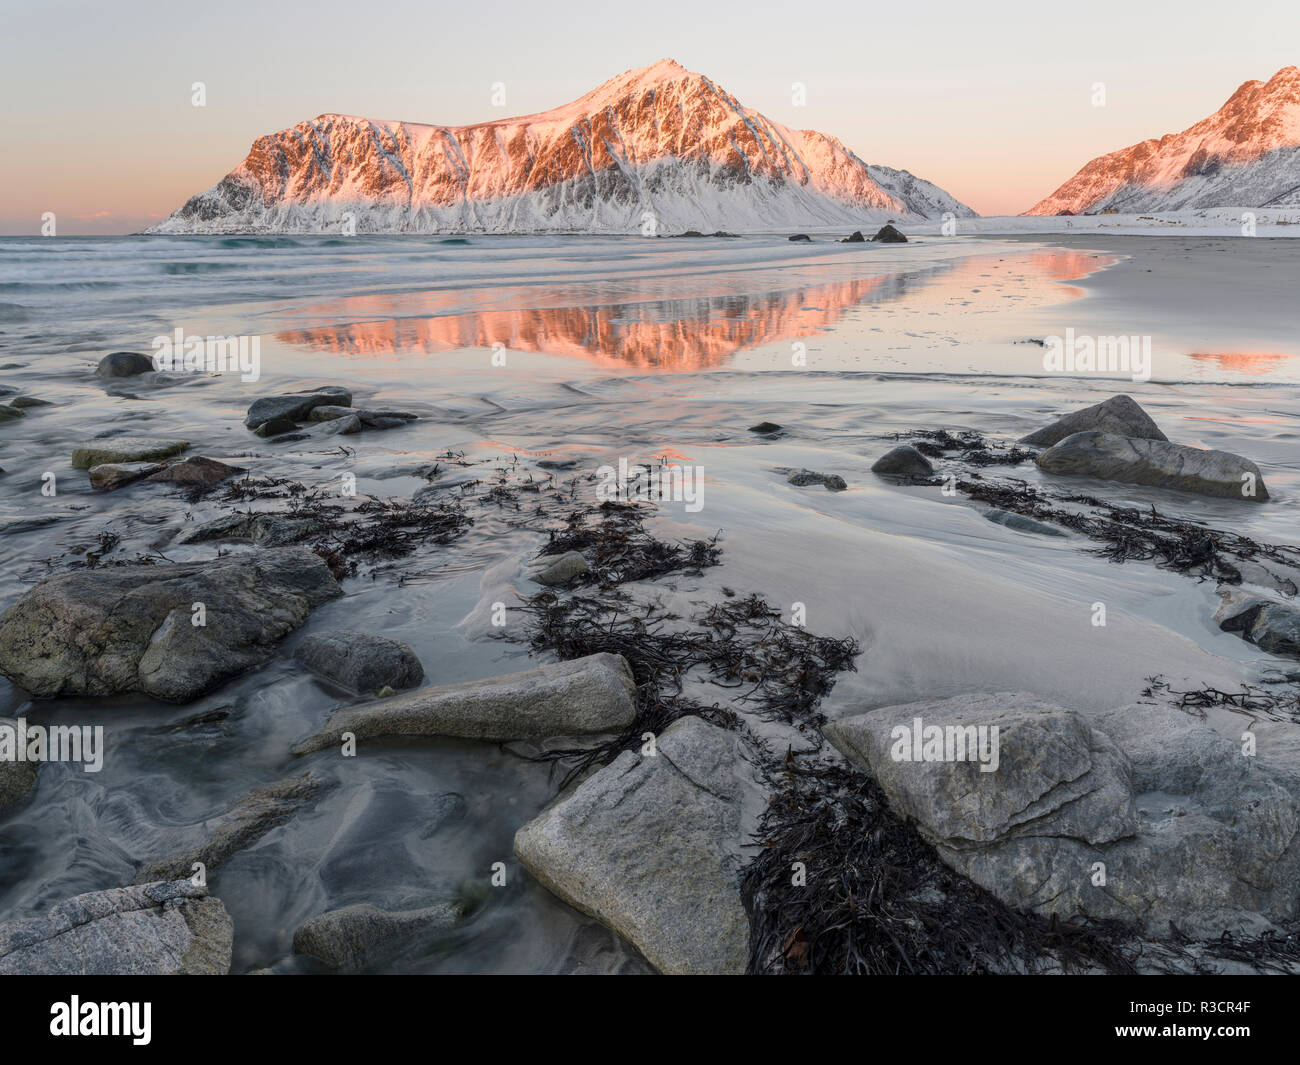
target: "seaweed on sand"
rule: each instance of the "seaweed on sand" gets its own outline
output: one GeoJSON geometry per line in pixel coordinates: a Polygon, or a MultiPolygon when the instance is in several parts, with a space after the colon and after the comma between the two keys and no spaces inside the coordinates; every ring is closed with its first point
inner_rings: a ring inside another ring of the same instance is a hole
{"type": "Polygon", "coordinates": [[[570,764],[562,786],[592,767],[605,764],[623,751],[641,746],[645,732],[658,733],[681,717],[692,715],[734,729],[740,722],[734,711],[689,697],[684,690],[691,673],[717,687],[733,690],[732,702],[750,707],[757,716],[815,730],[825,721],[815,706],[830,689],[838,672],[852,669],[860,648],[855,640],[819,636],[782,621],[779,613],[757,595],[717,605],[689,622],[653,604],[636,606],[625,598],[571,596],[564,599],[547,590],[528,598],[521,609],[532,617],[530,644],[534,650],[548,650],[567,660],[601,652],[620,654],[629,662],[636,686],[636,718],[624,733],[595,747],[549,751],[540,758],[570,764]]]}
{"type": "Polygon", "coordinates": [[[356,574],[360,562],[408,557],[425,544],[447,544],[459,538],[474,522],[458,497],[452,496],[436,501],[415,501],[399,498],[383,499],[367,496],[352,501],[351,507],[342,505],[338,494],[283,478],[247,477],[224,485],[218,502],[288,501],[284,510],[273,512],[289,519],[305,519],[310,522],[300,541],[326,560],[336,578],[356,574]]]}
{"type": "Polygon", "coordinates": [[[960,460],[970,465],[981,466],[1006,465],[1019,465],[1036,457],[1035,451],[1014,446],[1000,448],[992,444],[978,432],[966,430],[954,435],[944,429],[934,430],[917,430],[904,434],[894,434],[894,439],[909,439],[918,451],[930,458],[941,458],[958,451],[960,460]]]}
{"type": "Polygon", "coordinates": [[[1236,563],[1266,560],[1291,568],[1300,567],[1300,548],[1259,542],[1237,533],[1215,529],[1199,522],[1162,515],[1156,509],[1119,506],[1090,495],[1051,496],[1023,481],[999,482],[972,479],[956,481],[956,487],[972,499],[1008,511],[1063,526],[1102,544],[1092,552],[1118,564],[1130,560],[1153,561],[1157,566],[1204,580],[1211,579],[1230,584],[1241,584],[1243,577],[1236,563]],[[1056,504],[1066,503],[1090,509],[1070,509],[1056,504]]]}
{"type": "Polygon", "coordinates": [[[653,509],[643,504],[606,500],[592,509],[578,509],[569,514],[563,529],[551,531],[549,541],[539,552],[539,556],[559,555],[571,551],[583,552],[591,569],[581,583],[598,581],[610,585],[653,578],[674,571],[696,572],[719,563],[721,552],[718,533],[708,540],[688,540],[677,543],[659,540],[644,529],[644,521],[653,509]]]}
{"type": "Polygon", "coordinates": [[[1132,937],[1127,927],[1111,922],[1068,922],[1014,910],[943,863],[932,847],[890,809],[877,783],[866,773],[834,764],[799,765],[789,758],[760,828],[758,853],[744,871],[741,895],[751,920],[749,971],[762,974],[973,974],[1097,968],[1104,972],[1131,974],[1137,970],[1121,945],[1132,937]],[[795,885],[791,865],[804,863],[803,883],[795,885]]]}
{"type": "Polygon", "coordinates": [[[1222,708],[1254,719],[1263,718],[1300,723],[1300,688],[1293,685],[1274,691],[1243,683],[1239,692],[1226,692],[1209,685],[1193,690],[1177,691],[1160,677],[1147,677],[1147,686],[1141,694],[1145,699],[1163,699],[1171,705],[1204,718],[1206,709],[1222,708]]]}

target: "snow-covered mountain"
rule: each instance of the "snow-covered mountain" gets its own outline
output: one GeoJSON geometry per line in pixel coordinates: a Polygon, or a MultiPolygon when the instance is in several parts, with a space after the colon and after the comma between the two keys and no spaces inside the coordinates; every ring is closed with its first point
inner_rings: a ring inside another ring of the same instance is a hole
{"type": "Polygon", "coordinates": [[[1235,208],[1300,206],[1300,69],[1292,65],[1278,71],[1268,82],[1248,81],[1241,86],[1216,113],[1180,133],[1146,141],[1091,161],[1056,191],[1025,213],[1032,215],[1055,215],[1067,210],[1076,214],[1112,209],[1124,213],[1231,207],[1235,208]]]}
{"type": "Polygon", "coordinates": [[[891,219],[973,217],[974,212],[941,189],[904,171],[866,164],[836,139],[822,133],[789,129],[745,107],[710,80],[668,59],[615,77],[573,103],[544,113],[462,127],[435,126],[328,114],[258,139],[242,163],[214,187],[194,198],[149,231],[166,233],[327,232],[354,225],[356,232],[609,232],[750,231],[773,228],[861,227],[891,219]]]}

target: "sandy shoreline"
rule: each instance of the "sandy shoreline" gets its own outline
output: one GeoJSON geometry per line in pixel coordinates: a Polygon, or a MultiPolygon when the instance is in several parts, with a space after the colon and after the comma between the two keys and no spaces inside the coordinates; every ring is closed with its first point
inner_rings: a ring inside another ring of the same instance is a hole
{"type": "MultiPolygon", "coordinates": [[[[1013,440],[1065,411],[1127,391],[1179,442],[1240,452],[1258,462],[1275,498],[1264,508],[1105,484],[1105,498],[1239,530],[1264,542],[1294,543],[1296,385],[1288,301],[1296,268],[1276,243],[1089,235],[1050,242],[1066,254],[1101,252],[1119,260],[1102,270],[1077,261],[1065,280],[1034,272],[983,283],[959,272],[974,256],[919,248],[896,286],[874,298],[846,264],[807,264],[808,273],[843,273],[839,307],[821,301],[829,282],[774,299],[771,260],[736,265],[702,314],[669,312],[681,297],[656,274],[636,300],[593,284],[598,262],[574,271],[565,301],[592,329],[563,331],[553,291],[535,292],[534,351],[505,332],[506,368],[491,365],[491,321],[453,348],[389,345],[409,320],[464,326],[476,312],[436,295],[431,315],[414,293],[358,297],[345,285],[328,298],[240,301],[226,288],[185,312],[186,321],[260,332],[267,372],[256,384],[220,377],[159,385],[95,381],[87,352],[136,348],[112,314],[46,359],[24,354],[25,338],[5,334],[6,383],[56,403],[5,427],[5,607],[49,570],[65,568],[107,528],[120,538],[110,559],[162,551],[171,562],[213,557],[212,546],[179,547],[175,534],[222,512],[212,501],[185,502],[156,485],[95,494],[66,462],[72,446],[101,433],[180,437],[197,453],[317,487],[352,473],[360,495],[408,497],[426,483],[419,471],[450,450],[486,467],[572,461],[575,471],[662,457],[704,469],[706,504],[698,514],[664,503],[646,527],[664,540],[722,536],[723,565],[626,589],[688,614],[735,591],[759,593],[782,611],[804,603],[809,629],[862,644],[857,671],[841,674],[821,711],[833,720],[898,703],[977,692],[1026,690],[1088,716],[1137,701],[1148,677],[1161,673],[1176,689],[1256,683],[1280,661],[1214,625],[1215,587],[1137,561],[1118,566],[1087,553],[1079,539],[1035,537],[993,524],[960,499],[879,480],[869,468],[899,432],[947,427],[1013,440]],[[413,411],[420,419],[399,429],[273,445],[252,436],[241,421],[252,398],[329,383],[353,387],[357,405],[413,411]],[[1176,370],[1148,383],[1035,377],[1036,350],[1019,343],[1065,322],[1083,331],[1156,333],[1176,370]],[[736,331],[716,335],[717,364],[657,368],[617,364],[629,308],[649,303],[653,341],[678,328],[687,350],[701,351],[698,323],[724,320],[729,299],[736,331]],[[1215,278],[1217,311],[1200,314],[1209,360],[1178,329],[1215,278]],[[778,467],[838,473],[849,485],[844,493],[789,486],[778,467]],[[995,370],[974,378],[944,350],[971,333],[970,363],[988,352],[995,370]],[[996,302],[954,307],[956,293],[998,283],[996,302]],[[889,373],[887,360],[935,360],[934,373],[889,373]],[[766,418],[785,427],[784,436],[759,440],[747,427],[766,418]],[[787,368],[792,343],[806,344],[810,373],[787,368]],[[65,485],[53,499],[37,494],[47,468],[65,485]],[[1109,607],[1105,628],[1088,623],[1097,600],[1109,607]],[[1064,299],[1052,286],[1088,293],[1064,299]]],[[[45,766],[34,801],[0,823],[0,919],[38,912],[66,896],[130,882],[133,863],[184,849],[203,819],[284,770],[286,750],[339,703],[339,693],[294,666],[291,655],[301,637],[335,627],[383,634],[411,645],[433,685],[472,680],[531,666],[522,646],[492,639],[491,605],[530,592],[523,565],[545,541],[540,530],[511,527],[508,514],[485,514],[462,541],[421,551],[377,579],[344,581],[344,598],[321,607],[268,664],[185,707],[150,706],[128,696],[31,704],[10,684],[0,694],[0,715],[105,723],[113,756],[92,783],[69,766],[45,766]],[[224,707],[230,715],[190,744],[173,730],[196,715],[224,707]]],[[[511,835],[554,795],[546,770],[487,744],[394,744],[359,779],[341,774],[332,795],[223,867],[220,896],[235,919],[236,972],[289,961],[291,932],[306,916],[364,898],[397,908],[509,858],[511,835]]],[[[633,950],[522,876],[450,942],[406,963],[419,971],[534,970],[562,965],[639,966],[633,950]]],[[[1259,725],[1268,759],[1290,765],[1300,754],[1293,725],[1259,725]]],[[[1017,238],[979,248],[982,259],[1019,255],[1017,238]]],[[[1239,716],[1220,711],[1209,722],[1229,736],[1241,731],[1239,716]]],[[[1007,472],[1044,487],[1062,487],[1029,466],[1007,472]]],[[[144,309],[132,337],[148,333],[160,315],[144,309]]],[[[492,292],[475,276],[470,301],[492,292]]],[[[505,289],[512,313],[527,304],[505,289]]]]}

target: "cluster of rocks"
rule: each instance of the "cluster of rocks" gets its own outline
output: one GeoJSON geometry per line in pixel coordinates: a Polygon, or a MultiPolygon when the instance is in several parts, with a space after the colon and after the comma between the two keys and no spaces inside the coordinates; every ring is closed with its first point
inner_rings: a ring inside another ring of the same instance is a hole
{"type": "Polygon", "coordinates": [[[405,411],[356,408],[352,406],[352,394],[348,389],[338,386],[322,386],[311,390],[259,398],[248,409],[244,423],[259,436],[278,442],[305,438],[298,431],[302,423],[323,424],[324,432],[331,435],[352,435],[367,429],[374,430],[390,429],[404,425],[416,419],[417,415],[405,411]]]}
{"type": "Polygon", "coordinates": [[[1227,452],[1195,448],[1170,442],[1146,412],[1128,395],[1117,395],[1103,402],[1068,414],[1051,425],[1022,438],[1022,444],[1047,448],[1034,460],[1044,472],[1061,475],[1083,476],[1250,502],[1267,502],[1269,495],[1258,466],[1246,458],[1227,452]]]}
{"type": "MultiPolygon", "coordinates": [[[[907,243],[909,239],[890,222],[880,228],[870,240],[871,242],[892,243],[907,243]]],[[[869,241],[861,231],[855,231],[847,237],[841,239],[839,243],[864,243],[869,241]]],[[[807,234],[800,233],[789,236],[788,240],[794,242],[811,242],[812,238],[807,234]]]]}
{"type": "Polygon", "coordinates": [[[190,446],[189,441],[129,436],[97,440],[74,450],[71,460],[73,468],[87,470],[90,486],[97,491],[113,491],[141,481],[169,484],[186,488],[209,488],[235,475],[248,472],[245,468],[201,456],[180,457],[190,446]]]}

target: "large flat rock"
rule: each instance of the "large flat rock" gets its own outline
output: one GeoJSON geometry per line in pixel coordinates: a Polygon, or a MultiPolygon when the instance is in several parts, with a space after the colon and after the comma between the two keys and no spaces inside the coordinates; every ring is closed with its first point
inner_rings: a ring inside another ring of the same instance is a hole
{"type": "Polygon", "coordinates": [[[201,562],[74,571],[45,579],[0,615],[0,672],[36,697],[139,692],[170,701],[188,701],[273,655],[279,640],[302,624],[312,609],[342,592],[325,563],[306,548],[288,547],[201,562]],[[203,625],[195,625],[196,604],[202,604],[203,625]]]}
{"type": "Polygon", "coordinates": [[[74,450],[71,460],[73,468],[88,470],[99,465],[147,462],[157,462],[179,454],[189,447],[188,441],[144,437],[122,436],[93,441],[74,450]]]}
{"type": "Polygon", "coordinates": [[[352,733],[358,742],[384,736],[447,736],[490,741],[534,740],[556,737],[622,732],[635,721],[635,686],[629,667],[621,656],[603,653],[523,671],[461,684],[421,689],[333,713],[323,730],[295,746],[294,753],[303,754],[340,744],[344,733],[352,733]]]}
{"type": "Polygon", "coordinates": [[[690,716],[673,724],[659,736],[655,756],[628,751],[563,796],[515,834],[515,853],[539,881],[566,902],[595,917],[633,943],[658,970],[665,973],[743,973],[747,965],[749,924],[738,890],[738,874],[767,795],[755,777],[740,737],[690,716]]]}
{"type": "Polygon", "coordinates": [[[55,906],[43,916],[0,923],[0,975],[215,975],[228,973],[232,957],[233,923],[219,900],[207,896],[207,889],[184,880],[132,886],[82,894],[55,906]]]}
{"type": "Polygon", "coordinates": [[[1198,449],[1163,441],[1132,438],[1101,432],[1080,432],[1066,438],[1037,457],[1036,464],[1047,473],[1088,477],[1252,502],[1267,502],[1269,495],[1258,466],[1246,458],[1228,452],[1198,449]]]}

